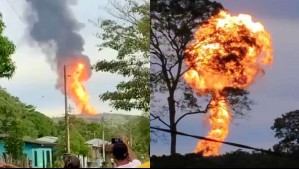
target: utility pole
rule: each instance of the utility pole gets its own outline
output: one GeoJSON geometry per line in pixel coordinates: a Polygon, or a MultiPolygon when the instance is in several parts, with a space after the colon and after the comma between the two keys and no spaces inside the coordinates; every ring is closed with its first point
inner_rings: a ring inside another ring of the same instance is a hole
{"type": "Polygon", "coordinates": [[[71,105],[70,103],[68,109],[68,114],[69,116],[73,114],[73,111],[74,109],[71,105]]]}
{"type": "Polygon", "coordinates": [[[65,102],[65,118],[66,134],[66,149],[67,147],[66,152],[68,154],[70,154],[70,142],[69,127],[69,118],[68,114],[67,99],[67,87],[66,83],[67,85],[66,72],[66,67],[64,64],[64,86],[65,102]]]}
{"type": "Polygon", "coordinates": [[[105,143],[104,130],[104,119],[102,115],[102,133],[103,147],[103,160],[105,163],[105,143]]]}

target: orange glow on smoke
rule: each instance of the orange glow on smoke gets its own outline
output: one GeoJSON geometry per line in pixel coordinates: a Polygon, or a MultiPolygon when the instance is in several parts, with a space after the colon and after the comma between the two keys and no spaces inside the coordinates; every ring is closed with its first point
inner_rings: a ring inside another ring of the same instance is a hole
{"type": "MultiPolygon", "coordinates": [[[[206,137],[222,141],[226,138],[229,132],[230,112],[226,99],[222,94],[223,89],[228,87],[235,88],[244,89],[253,83],[258,74],[263,73],[263,64],[271,64],[273,60],[270,34],[266,31],[261,23],[257,22],[253,22],[250,15],[241,14],[237,16],[232,16],[225,11],[220,11],[217,15],[213,17],[200,27],[195,33],[195,39],[190,43],[185,51],[186,55],[185,64],[192,68],[183,75],[185,80],[198,94],[208,94],[212,95],[212,99],[210,111],[210,118],[211,130],[206,137]]],[[[203,156],[218,155],[222,143],[217,143],[205,141],[200,141],[194,152],[203,152],[203,156]]]]}
{"type": "Polygon", "coordinates": [[[89,95],[86,90],[84,86],[83,87],[83,82],[87,73],[84,71],[87,71],[87,67],[82,63],[78,62],[80,63],[76,63],[74,67],[69,68],[68,71],[72,71],[67,73],[69,74],[68,81],[70,82],[66,83],[69,85],[68,88],[72,99],[80,110],[84,113],[86,113],[92,115],[96,114],[96,112],[95,108],[91,105],[90,105],[88,101],[89,99],[89,95]]]}

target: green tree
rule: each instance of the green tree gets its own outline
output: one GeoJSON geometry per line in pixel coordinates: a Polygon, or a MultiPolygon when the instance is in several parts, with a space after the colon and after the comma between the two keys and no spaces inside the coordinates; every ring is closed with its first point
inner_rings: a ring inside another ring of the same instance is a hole
{"type": "Polygon", "coordinates": [[[149,135],[150,129],[150,122],[148,118],[142,117],[138,117],[134,122],[130,122],[135,125],[132,133],[134,138],[133,147],[140,159],[149,156],[150,139],[149,135]]]}
{"type": "Polygon", "coordinates": [[[98,38],[100,38],[103,43],[99,44],[100,50],[103,48],[110,48],[115,50],[119,53],[115,59],[109,61],[104,59],[96,63],[94,67],[96,71],[100,71],[118,74],[127,78],[129,80],[120,82],[116,87],[117,91],[112,92],[108,91],[100,95],[100,99],[104,101],[109,101],[114,108],[126,110],[137,109],[145,112],[149,112],[150,92],[149,83],[149,42],[150,30],[149,8],[150,4],[148,0],[141,1],[125,0],[126,4],[122,5],[117,1],[110,0],[110,3],[114,9],[107,11],[115,18],[112,20],[110,19],[104,20],[97,24],[102,31],[98,34],[98,38]]]}
{"type": "Polygon", "coordinates": [[[105,48],[110,48],[116,50],[118,53],[116,59],[110,60],[101,60],[94,67],[96,71],[102,71],[121,75],[129,80],[121,82],[116,86],[117,90],[113,92],[108,91],[100,95],[100,99],[104,101],[110,101],[111,105],[115,108],[129,111],[135,109],[143,111],[145,119],[143,118],[137,118],[133,123],[132,121],[122,127],[115,128],[110,126],[108,127],[109,131],[107,138],[116,136],[117,135],[125,135],[131,138],[136,144],[133,143],[133,148],[140,157],[148,151],[149,143],[149,110],[150,96],[149,75],[149,60],[150,38],[150,2],[147,0],[140,1],[126,0],[125,4],[121,4],[117,1],[111,0],[110,3],[113,9],[108,9],[108,11],[113,17],[113,19],[104,20],[97,24],[102,31],[98,36],[103,42],[99,45],[100,49],[105,48]],[[123,127],[123,131],[119,129],[123,127]]]}
{"type": "MultiPolygon", "coordinates": [[[[56,126],[52,119],[39,112],[35,110],[34,106],[25,104],[20,101],[19,98],[12,96],[4,89],[0,88],[0,126],[4,126],[1,123],[11,117],[11,112],[12,113],[19,118],[22,119],[22,125],[23,127],[22,132],[24,136],[28,136],[32,138],[36,138],[45,136],[49,135],[54,136],[58,135],[57,134],[56,126]],[[10,113],[6,113],[6,112],[10,112],[10,113]]],[[[8,131],[0,129],[0,132],[5,133],[8,131]]]]}
{"type": "Polygon", "coordinates": [[[88,156],[89,154],[89,149],[87,145],[85,144],[86,140],[84,138],[80,133],[78,130],[74,129],[73,130],[72,128],[70,137],[71,143],[71,153],[80,155],[84,156],[88,156]]]}
{"type": "Polygon", "coordinates": [[[281,139],[279,143],[274,145],[273,148],[275,151],[288,153],[292,153],[299,152],[299,110],[295,110],[297,111],[292,111],[282,115],[281,117],[275,119],[274,125],[270,128],[275,131],[275,137],[281,139]]]}
{"type": "Polygon", "coordinates": [[[8,94],[4,89],[0,88],[0,129],[1,133],[5,134],[6,136],[4,139],[4,147],[6,151],[13,159],[13,160],[17,160],[21,158],[22,157],[23,147],[24,141],[23,143],[24,131],[24,122],[23,124],[21,113],[26,110],[19,100],[19,99],[8,94]]]}
{"type": "Polygon", "coordinates": [[[26,137],[35,138],[40,136],[51,135],[55,135],[56,130],[56,126],[50,118],[36,111],[35,110],[34,106],[25,104],[20,101],[19,98],[12,96],[4,89],[0,87],[0,133],[8,135],[4,140],[5,148],[8,154],[10,154],[14,160],[20,159],[23,154],[23,143],[24,145],[23,138],[26,137]]]}
{"type": "MultiPolygon", "coordinates": [[[[37,132],[33,137],[37,137],[38,138],[46,136],[57,136],[57,129],[55,124],[52,119],[43,114],[39,112],[34,110],[35,111],[29,111],[26,116],[25,120],[31,123],[37,132]]],[[[32,133],[32,130],[31,131],[32,133]]]]}
{"type": "Polygon", "coordinates": [[[15,47],[13,43],[6,37],[2,35],[5,25],[2,19],[2,15],[0,12],[0,78],[11,78],[12,76],[15,71],[15,65],[11,58],[11,56],[14,52],[15,51],[15,47]]]}
{"type": "MultiPolygon", "coordinates": [[[[192,90],[182,79],[183,75],[189,68],[184,65],[185,51],[187,44],[192,40],[194,30],[223,8],[221,4],[216,2],[212,2],[207,0],[195,0],[191,1],[179,0],[151,0],[151,21],[150,40],[151,46],[150,50],[151,58],[150,82],[151,90],[151,103],[152,105],[150,114],[152,118],[151,120],[158,120],[165,126],[171,130],[170,136],[171,142],[170,147],[170,151],[172,155],[176,153],[176,146],[177,142],[176,133],[178,124],[185,116],[202,113],[206,113],[209,109],[211,100],[211,96],[201,96],[200,101],[198,96],[196,96],[192,90]],[[161,95],[168,95],[165,100],[161,100],[161,95]],[[162,118],[166,116],[168,121],[166,121],[162,118]]],[[[244,115],[242,110],[251,108],[248,106],[253,102],[247,97],[248,92],[243,90],[233,89],[226,89],[227,100],[231,106],[234,113],[233,116],[237,116],[240,117],[244,115]]]]}
{"type": "MultiPolygon", "coordinates": [[[[87,156],[89,155],[89,149],[87,145],[85,145],[86,139],[83,137],[87,135],[82,135],[82,133],[86,133],[86,128],[85,128],[87,124],[83,119],[76,118],[75,116],[71,116],[70,119],[70,143],[71,153],[78,155],[87,156]]],[[[55,149],[56,149],[54,156],[56,157],[56,159],[60,157],[65,153],[66,153],[66,141],[65,122],[63,121],[59,121],[57,130],[61,132],[58,133],[58,141],[57,145],[55,149]]]]}
{"type": "Polygon", "coordinates": [[[13,114],[11,114],[11,117],[6,119],[3,124],[3,128],[6,132],[7,136],[4,139],[4,147],[8,155],[9,154],[12,158],[14,160],[20,160],[23,154],[23,149],[24,143],[23,139],[24,135],[23,130],[24,126],[22,126],[22,122],[21,119],[20,119],[13,114]]]}

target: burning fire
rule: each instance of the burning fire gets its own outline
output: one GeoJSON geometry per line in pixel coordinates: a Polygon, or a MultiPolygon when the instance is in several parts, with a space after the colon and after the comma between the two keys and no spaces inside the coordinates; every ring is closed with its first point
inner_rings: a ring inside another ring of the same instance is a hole
{"type": "MultiPolygon", "coordinates": [[[[184,74],[185,81],[195,90],[200,94],[209,94],[213,97],[210,106],[210,121],[211,129],[207,137],[213,139],[224,141],[229,132],[230,112],[223,89],[228,87],[233,88],[244,89],[252,84],[257,75],[264,73],[263,64],[271,64],[273,59],[270,34],[266,31],[261,23],[257,22],[253,22],[250,15],[241,14],[237,16],[232,16],[225,11],[220,11],[217,15],[213,17],[200,27],[195,33],[195,39],[190,43],[185,51],[186,55],[185,61],[187,66],[192,68],[184,74]]],[[[206,141],[200,141],[195,149],[195,153],[202,152],[204,156],[218,155],[221,143],[210,142],[206,141]]]]}
{"type": "Polygon", "coordinates": [[[84,88],[83,83],[87,77],[87,69],[86,65],[82,62],[78,62],[72,66],[68,67],[67,71],[69,76],[68,79],[68,93],[76,104],[79,109],[84,113],[86,113],[92,115],[96,114],[96,112],[95,108],[91,105],[90,105],[88,101],[89,97],[88,93],[86,91],[85,86],[84,88]]]}

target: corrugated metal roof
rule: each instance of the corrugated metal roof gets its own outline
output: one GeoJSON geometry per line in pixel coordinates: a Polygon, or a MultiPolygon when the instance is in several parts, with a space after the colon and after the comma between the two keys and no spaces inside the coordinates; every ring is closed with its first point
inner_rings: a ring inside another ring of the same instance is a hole
{"type": "MultiPolygon", "coordinates": [[[[59,139],[57,137],[47,136],[45,137],[39,138],[39,139],[23,138],[23,141],[29,143],[41,145],[48,146],[52,146],[56,145],[56,141],[59,139]]],[[[7,134],[0,134],[0,139],[2,139],[8,136],[7,134]]]]}
{"type": "Polygon", "coordinates": [[[95,138],[95,139],[90,140],[86,142],[85,143],[85,144],[95,147],[100,147],[104,144],[102,143],[106,144],[110,144],[111,143],[107,141],[103,141],[102,139],[95,138]]]}
{"type": "Polygon", "coordinates": [[[41,145],[44,146],[54,146],[57,144],[48,142],[41,141],[30,139],[24,139],[24,142],[35,144],[41,145]]]}
{"type": "Polygon", "coordinates": [[[48,136],[44,136],[46,137],[42,137],[35,140],[40,141],[52,143],[57,143],[58,139],[58,137],[48,136]]]}

